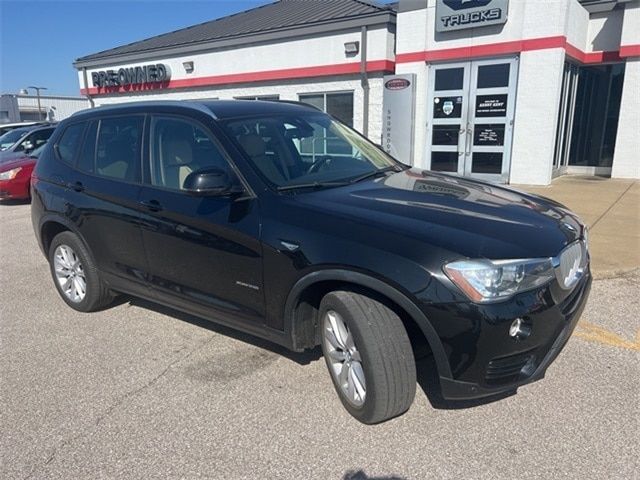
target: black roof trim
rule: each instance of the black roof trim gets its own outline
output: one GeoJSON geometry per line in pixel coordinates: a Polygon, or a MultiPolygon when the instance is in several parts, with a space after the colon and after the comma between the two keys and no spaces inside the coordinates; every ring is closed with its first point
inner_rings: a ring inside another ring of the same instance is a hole
{"type": "Polygon", "coordinates": [[[210,116],[217,120],[257,115],[294,113],[304,111],[317,113],[317,108],[301,102],[246,100],[154,100],[152,101],[141,101],[121,103],[82,110],[73,114],[67,119],[79,120],[97,115],[127,113],[143,113],[147,111],[151,111],[155,108],[168,108],[197,110],[210,116]]]}

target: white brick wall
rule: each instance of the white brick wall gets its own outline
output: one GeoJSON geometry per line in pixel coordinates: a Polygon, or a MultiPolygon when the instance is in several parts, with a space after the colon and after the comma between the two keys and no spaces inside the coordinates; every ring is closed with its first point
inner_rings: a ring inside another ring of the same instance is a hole
{"type": "MultiPolygon", "coordinates": [[[[640,126],[640,58],[627,58],[618,126],[612,171],[612,178],[640,178],[640,142],[639,138],[640,126]]],[[[640,45],[640,2],[636,1],[625,5],[621,45],[640,45]]]]}
{"type": "Polygon", "coordinates": [[[626,61],[625,75],[617,134],[612,170],[612,178],[640,178],[640,57],[626,61]]]}
{"type": "Polygon", "coordinates": [[[554,49],[526,52],[521,53],[519,64],[519,79],[517,93],[512,147],[510,183],[546,185],[551,179],[557,119],[564,61],[565,57],[563,49],[554,49]]]}

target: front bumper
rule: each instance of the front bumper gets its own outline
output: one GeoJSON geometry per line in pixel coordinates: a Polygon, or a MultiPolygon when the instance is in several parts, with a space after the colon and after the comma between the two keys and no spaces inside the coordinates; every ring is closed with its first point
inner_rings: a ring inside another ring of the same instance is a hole
{"type": "Polygon", "coordinates": [[[0,200],[17,199],[25,199],[29,198],[29,183],[28,179],[24,180],[20,178],[9,180],[0,180],[0,200]]]}
{"type": "Polygon", "coordinates": [[[512,392],[521,386],[543,378],[547,369],[567,343],[585,307],[591,286],[591,276],[589,271],[569,294],[562,292],[557,285],[552,284],[540,290],[522,294],[502,304],[486,305],[454,304],[429,312],[429,318],[436,318],[435,325],[445,348],[452,376],[440,375],[441,392],[444,399],[457,400],[472,399],[512,392]],[[508,329],[515,318],[523,318],[531,327],[531,334],[527,339],[518,340],[508,335],[508,329]]]}

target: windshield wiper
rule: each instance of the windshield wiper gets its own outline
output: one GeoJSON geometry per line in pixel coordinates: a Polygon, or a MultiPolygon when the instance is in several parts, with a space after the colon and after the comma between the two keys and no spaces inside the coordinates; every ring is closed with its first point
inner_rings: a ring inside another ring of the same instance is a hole
{"type": "Polygon", "coordinates": [[[348,185],[352,182],[346,181],[336,181],[332,182],[317,182],[303,183],[290,185],[286,185],[277,187],[276,191],[285,191],[298,189],[315,188],[335,187],[348,185]]]}
{"type": "Polygon", "coordinates": [[[396,172],[400,171],[396,165],[391,166],[387,167],[381,169],[370,172],[356,177],[350,180],[349,183],[356,183],[360,181],[364,180],[392,171],[396,171],[396,172]]]}

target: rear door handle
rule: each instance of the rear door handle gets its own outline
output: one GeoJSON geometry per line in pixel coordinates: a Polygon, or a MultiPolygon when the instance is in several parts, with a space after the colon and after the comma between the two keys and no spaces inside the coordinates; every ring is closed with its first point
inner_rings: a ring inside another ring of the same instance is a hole
{"type": "Polygon", "coordinates": [[[146,208],[151,211],[156,212],[160,211],[163,209],[160,203],[156,200],[150,200],[146,201],[140,201],[139,203],[146,208]]]}
{"type": "Polygon", "coordinates": [[[81,192],[84,191],[84,186],[81,181],[78,181],[74,182],[70,182],[66,184],[67,188],[71,189],[77,192],[81,192]]]}

